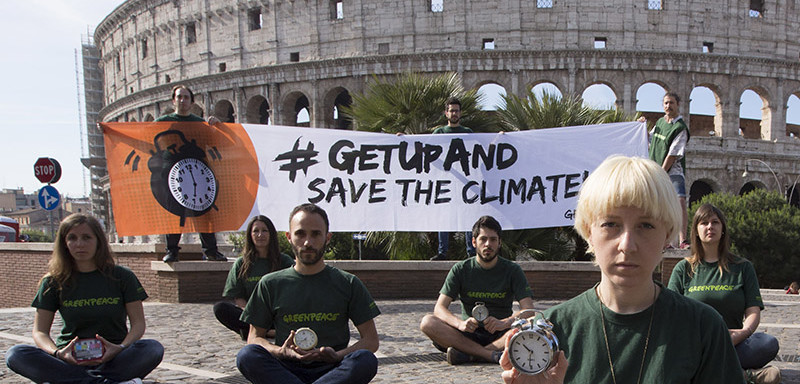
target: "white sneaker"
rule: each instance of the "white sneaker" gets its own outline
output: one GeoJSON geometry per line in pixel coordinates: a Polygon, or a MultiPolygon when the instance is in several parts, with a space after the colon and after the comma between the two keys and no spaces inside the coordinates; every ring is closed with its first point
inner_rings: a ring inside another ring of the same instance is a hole
{"type": "Polygon", "coordinates": [[[143,383],[141,379],[139,378],[135,378],[133,379],[117,383],[120,384],[141,384],[143,383]]]}

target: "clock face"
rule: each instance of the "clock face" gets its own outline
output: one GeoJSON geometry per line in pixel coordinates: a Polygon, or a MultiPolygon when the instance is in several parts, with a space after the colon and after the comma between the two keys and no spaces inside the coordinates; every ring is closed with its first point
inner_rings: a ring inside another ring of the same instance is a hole
{"type": "Polygon", "coordinates": [[[528,374],[537,374],[545,370],[549,367],[553,357],[553,350],[550,343],[544,335],[534,331],[528,330],[516,333],[512,338],[509,345],[509,356],[513,366],[522,372],[528,374]]]}
{"type": "Polygon", "coordinates": [[[480,322],[484,321],[488,317],[489,313],[488,309],[484,304],[479,302],[473,307],[472,314],[473,318],[480,322]]]}
{"type": "Polygon", "coordinates": [[[305,327],[295,330],[294,343],[295,345],[304,350],[310,350],[314,348],[318,342],[316,333],[312,329],[305,327]]]}
{"type": "Polygon", "coordinates": [[[194,211],[205,211],[213,205],[216,198],[217,188],[217,182],[212,170],[206,164],[199,160],[194,158],[187,158],[181,160],[174,164],[170,170],[168,177],[168,185],[173,197],[178,203],[184,207],[194,211]]]}

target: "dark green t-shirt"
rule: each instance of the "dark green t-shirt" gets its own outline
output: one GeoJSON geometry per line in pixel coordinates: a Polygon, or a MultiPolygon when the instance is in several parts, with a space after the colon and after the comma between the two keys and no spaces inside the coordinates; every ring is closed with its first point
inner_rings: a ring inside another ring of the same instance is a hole
{"type": "MultiPolygon", "coordinates": [[[[618,314],[603,306],[603,311],[610,353],[614,366],[617,383],[636,383],[642,363],[642,355],[652,314],[653,322],[640,383],[656,383],[739,384],[744,383],[742,371],[730,337],[721,318],[712,308],[684,297],[667,289],[662,289],[654,306],[635,314],[618,314]]],[[[556,335],[569,363],[565,380],[566,384],[613,383],[600,312],[600,302],[593,288],[568,301],[545,310],[543,315],[554,324],[553,330],[556,335]]]]}
{"type": "Polygon", "coordinates": [[[456,263],[449,272],[440,293],[446,295],[454,300],[459,299],[462,304],[462,320],[471,317],[471,312],[476,302],[484,302],[490,315],[498,319],[507,318],[513,314],[512,306],[514,299],[518,301],[526,297],[532,297],[532,292],[523,271],[518,264],[498,256],[496,265],[491,269],[485,270],[478,264],[477,256],[456,263]]]}
{"type": "Polygon", "coordinates": [[[471,129],[460,125],[456,127],[451,127],[448,125],[438,126],[435,130],[434,128],[433,134],[453,134],[474,133],[471,129]]]}
{"type": "Polygon", "coordinates": [[[60,313],[64,323],[61,333],[55,342],[60,349],[76,336],[80,338],[93,338],[98,334],[113,343],[121,343],[128,333],[126,304],[131,302],[145,300],[148,296],[134,273],[125,267],[115,266],[108,278],[98,271],[83,273],[77,272],[74,282],[65,287],[60,295],[52,280],[48,277],[43,280],[31,305],[37,308],[60,313]]]}
{"type": "Polygon", "coordinates": [[[743,325],[744,312],[746,308],[756,306],[763,310],[764,307],[756,274],[751,262],[737,257],[735,262],[728,263],[729,271],[725,272],[720,276],[717,262],[711,263],[701,262],[697,267],[694,276],[690,277],[689,273],[691,269],[689,262],[685,259],[678,262],[672,272],[668,287],[681,294],[709,305],[715,309],[723,318],[729,329],[741,329],[743,325]]]}
{"type": "Polygon", "coordinates": [[[205,121],[202,117],[192,114],[185,116],[178,115],[177,113],[172,113],[161,116],[155,120],[156,122],[165,121],[189,122],[203,122],[205,121]]]}
{"type": "MultiPolygon", "coordinates": [[[[683,119],[676,119],[671,123],[667,123],[663,117],[656,121],[653,131],[649,147],[649,158],[658,164],[662,165],[669,152],[669,148],[674,140],[682,131],[686,131],[688,136],[689,131],[683,119]]],[[[685,173],[686,166],[685,163],[685,155],[680,160],[681,166],[685,173]]]]}
{"type": "Polygon", "coordinates": [[[347,347],[350,336],[348,319],[358,326],[378,316],[380,311],[364,285],[356,276],[327,265],[321,272],[313,275],[301,275],[293,268],[288,268],[265,275],[258,283],[241,316],[242,321],[265,329],[276,328],[275,345],[282,345],[291,331],[303,327],[309,327],[317,333],[319,342],[317,347],[328,346],[338,351],[347,347]]]}
{"type": "MultiPolygon", "coordinates": [[[[243,280],[238,277],[243,263],[243,258],[241,257],[235,261],[228,274],[222,297],[249,299],[259,280],[271,270],[271,262],[266,258],[256,258],[254,262],[249,269],[247,278],[243,280]]],[[[285,254],[280,254],[276,271],[290,267],[294,264],[293,259],[285,254]]]]}

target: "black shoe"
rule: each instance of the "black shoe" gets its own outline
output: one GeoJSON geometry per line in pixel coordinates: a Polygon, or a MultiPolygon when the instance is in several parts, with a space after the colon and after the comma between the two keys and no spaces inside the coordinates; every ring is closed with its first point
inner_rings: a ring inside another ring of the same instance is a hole
{"type": "Polygon", "coordinates": [[[462,352],[452,347],[448,347],[446,355],[447,362],[451,365],[458,365],[466,363],[472,362],[473,360],[472,356],[462,352]]]}
{"type": "Polygon", "coordinates": [[[430,257],[430,261],[441,261],[448,260],[446,256],[442,254],[437,254],[437,255],[431,258],[430,257]]]}
{"type": "Polygon", "coordinates": [[[492,354],[491,362],[497,364],[499,364],[501,358],[503,353],[503,350],[496,350],[498,351],[493,351],[492,354]]]}
{"type": "Polygon", "coordinates": [[[238,333],[243,341],[247,341],[249,332],[249,329],[240,329],[238,333]]]}
{"type": "Polygon", "coordinates": [[[178,251],[168,250],[166,255],[162,258],[163,262],[167,262],[168,263],[173,262],[177,262],[179,261],[178,256],[178,251]]]}
{"type": "Polygon", "coordinates": [[[218,251],[214,251],[203,255],[203,260],[214,261],[227,261],[227,258],[218,251]]]}

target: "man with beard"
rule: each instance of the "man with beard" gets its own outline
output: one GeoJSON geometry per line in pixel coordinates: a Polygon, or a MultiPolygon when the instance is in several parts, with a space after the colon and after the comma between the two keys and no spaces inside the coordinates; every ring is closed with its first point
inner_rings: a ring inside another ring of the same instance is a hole
{"type": "Polygon", "coordinates": [[[294,208],[290,215],[290,224],[287,236],[296,259],[294,267],[267,274],[259,282],[241,315],[241,320],[251,325],[246,346],[237,354],[237,368],[252,383],[367,383],[376,375],[378,363],[374,353],[378,349],[379,341],[374,319],[380,312],[363,283],[353,275],[325,264],[323,254],[332,234],[328,232],[329,224],[326,212],[318,206],[306,203],[294,208]],[[348,320],[352,321],[360,335],[360,340],[348,347],[350,335],[348,320]],[[276,331],[275,345],[266,340],[267,330],[273,327],[276,331]]]}
{"type": "MultiPolygon", "coordinates": [[[[504,347],[504,336],[520,313],[512,310],[513,301],[517,299],[521,310],[533,308],[532,294],[526,278],[518,264],[498,256],[501,245],[501,226],[492,216],[482,216],[473,226],[471,239],[477,251],[477,256],[459,262],[452,267],[447,276],[432,314],[423,317],[419,328],[432,340],[436,348],[447,353],[448,364],[454,365],[470,362],[489,362],[498,363],[504,347]],[[461,317],[454,315],[449,309],[450,303],[456,299],[460,299],[462,306],[461,317]],[[480,321],[473,316],[484,318],[486,311],[489,315],[480,321]]],[[[524,317],[532,316],[527,312],[524,317]]]]}
{"type": "MultiPolygon", "coordinates": [[[[444,114],[447,120],[447,124],[434,129],[432,134],[460,134],[473,133],[472,129],[460,125],[461,111],[461,104],[459,98],[451,98],[446,102],[444,114]]],[[[429,260],[436,261],[447,260],[447,252],[449,248],[449,232],[438,232],[438,253],[429,260]]],[[[465,232],[465,242],[467,257],[475,256],[476,252],[471,240],[471,236],[470,232],[465,232]]]]}

